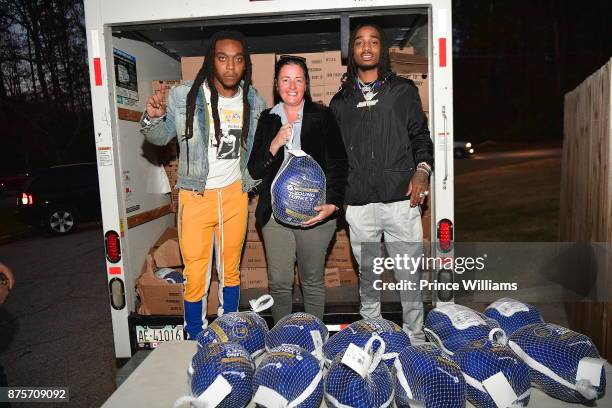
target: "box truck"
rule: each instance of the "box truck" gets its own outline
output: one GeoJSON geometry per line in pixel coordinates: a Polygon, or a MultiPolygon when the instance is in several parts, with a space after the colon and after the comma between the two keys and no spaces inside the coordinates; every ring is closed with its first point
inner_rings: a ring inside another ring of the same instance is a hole
{"type": "MultiPolygon", "coordinates": [[[[183,79],[190,58],[201,57],[212,33],[222,29],[236,29],[246,34],[251,54],[283,54],[336,52],[343,60],[347,57],[349,30],[358,23],[371,22],[380,25],[390,39],[396,70],[405,75],[418,74],[421,98],[426,106],[434,147],[435,163],[427,214],[424,218],[425,234],[432,238],[426,249],[432,256],[453,257],[453,129],[451,0],[309,0],[219,1],[185,0],[179,2],[158,0],[84,0],[89,67],[106,259],[106,270],[116,358],[128,358],[139,348],[153,347],[157,342],[182,338],[182,315],[139,315],[139,301],[135,286],[151,247],[175,220],[157,148],[146,143],[140,132],[139,121],[154,81],[177,81],[183,79]]],[[[358,290],[339,284],[328,291],[325,320],[332,330],[358,319],[358,290]]],[[[329,74],[330,86],[321,75],[316,78],[323,87],[316,90],[324,103],[341,79],[337,73],[329,74]]],[[[435,291],[431,298],[432,303],[452,301],[452,291],[435,291]]],[[[432,278],[441,281],[452,281],[452,273],[446,270],[431,270],[432,278]]],[[[391,303],[382,306],[386,317],[399,317],[399,306],[391,303]]],[[[267,80],[265,75],[254,80],[254,86],[264,88],[273,75],[271,70],[267,80]]],[[[242,303],[257,295],[256,289],[243,288],[242,303]]]]}

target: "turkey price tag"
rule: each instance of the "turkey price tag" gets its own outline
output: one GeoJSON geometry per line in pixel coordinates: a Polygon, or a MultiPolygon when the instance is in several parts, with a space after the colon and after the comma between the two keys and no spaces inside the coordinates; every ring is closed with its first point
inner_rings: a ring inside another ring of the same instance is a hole
{"type": "Polygon", "coordinates": [[[355,345],[356,344],[351,343],[345,352],[341,362],[353,370],[357,373],[364,379],[372,362],[372,356],[362,349],[355,345]]]}
{"type": "Polygon", "coordinates": [[[494,375],[481,382],[495,403],[497,407],[502,408],[510,407],[518,398],[512,387],[502,372],[499,372],[494,375]]]}
{"type": "Polygon", "coordinates": [[[308,156],[303,150],[297,149],[290,149],[289,148],[288,153],[296,157],[304,157],[308,156]]]}
{"type": "Polygon", "coordinates": [[[197,399],[197,401],[205,402],[207,406],[211,406],[215,407],[221,403],[225,397],[231,393],[232,387],[230,383],[221,375],[218,375],[217,377],[211,384],[197,399]]]}
{"type": "Polygon", "coordinates": [[[583,380],[587,380],[595,387],[600,387],[601,371],[604,364],[604,360],[602,359],[587,357],[580,359],[578,366],[576,377],[576,381],[583,380]]]}

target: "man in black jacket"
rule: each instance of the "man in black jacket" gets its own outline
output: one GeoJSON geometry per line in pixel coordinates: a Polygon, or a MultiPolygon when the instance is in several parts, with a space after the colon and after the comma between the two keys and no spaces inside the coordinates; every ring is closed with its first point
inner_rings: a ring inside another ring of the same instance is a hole
{"type": "MultiPolygon", "coordinates": [[[[353,253],[360,266],[360,313],[365,318],[381,317],[380,300],[380,269],[380,242],[383,236],[389,257],[418,260],[423,254],[421,214],[420,206],[428,194],[429,177],[433,166],[433,146],[417,89],[412,81],[397,76],[391,71],[388,47],[383,31],[375,25],[367,24],[356,28],[350,36],[348,68],[340,90],[333,98],[330,105],[339,123],[349,162],[349,171],[345,196],[346,218],[350,226],[350,236],[353,253]]],[[[416,341],[424,340],[422,329],[423,321],[423,306],[418,284],[420,278],[419,269],[411,267],[412,262],[403,262],[394,268],[396,280],[413,282],[417,289],[405,289],[400,292],[403,314],[403,329],[416,341]]]]}

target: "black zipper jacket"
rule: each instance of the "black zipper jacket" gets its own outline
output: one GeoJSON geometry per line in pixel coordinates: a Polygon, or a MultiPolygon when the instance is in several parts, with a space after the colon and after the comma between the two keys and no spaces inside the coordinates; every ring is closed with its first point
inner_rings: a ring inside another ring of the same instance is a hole
{"type": "Polygon", "coordinates": [[[392,202],[408,199],[406,194],[410,180],[418,162],[427,162],[433,169],[433,144],[431,140],[426,117],[423,111],[417,88],[411,80],[391,74],[377,91],[371,102],[368,107],[361,91],[352,86],[346,86],[335,95],[330,104],[338,122],[347,152],[349,166],[345,202],[349,205],[362,205],[375,202],[392,202]]]}
{"type": "MultiPolygon", "coordinates": [[[[301,143],[301,150],[310,155],[322,168],[326,176],[326,202],[337,206],[341,208],[344,200],[344,189],[346,184],[347,166],[346,154],[337,124],[333,114],[329,108],[306,100],[304,107],[300,137],[301,143]]],[[[266,225],[272,215],[271,198],[271,185],[283,162],[284,154],[284,148],[280,148],[276,155],[272,155],[269,150],[272,141],[282,125],[280,117],[267,109],[262,112],[257,125],[253,147],[248,164],[250,175],[255,179],[262,179],[259,189],[259,199],[255,214],[258,227],[266,225]]],[[[335,213],[327,219],[335,219],[335,213]]]]}

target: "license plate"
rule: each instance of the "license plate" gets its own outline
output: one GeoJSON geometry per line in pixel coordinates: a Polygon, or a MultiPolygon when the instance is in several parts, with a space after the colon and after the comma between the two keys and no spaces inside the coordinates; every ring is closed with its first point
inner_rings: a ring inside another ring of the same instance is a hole
{"type": "Polygon", "coordinates": [[[139,347],[144,348],[155,348],[162,342],[179,340],[183,340],[183,325],[144,326],[136,325],[136,337],[139,347]]]}

